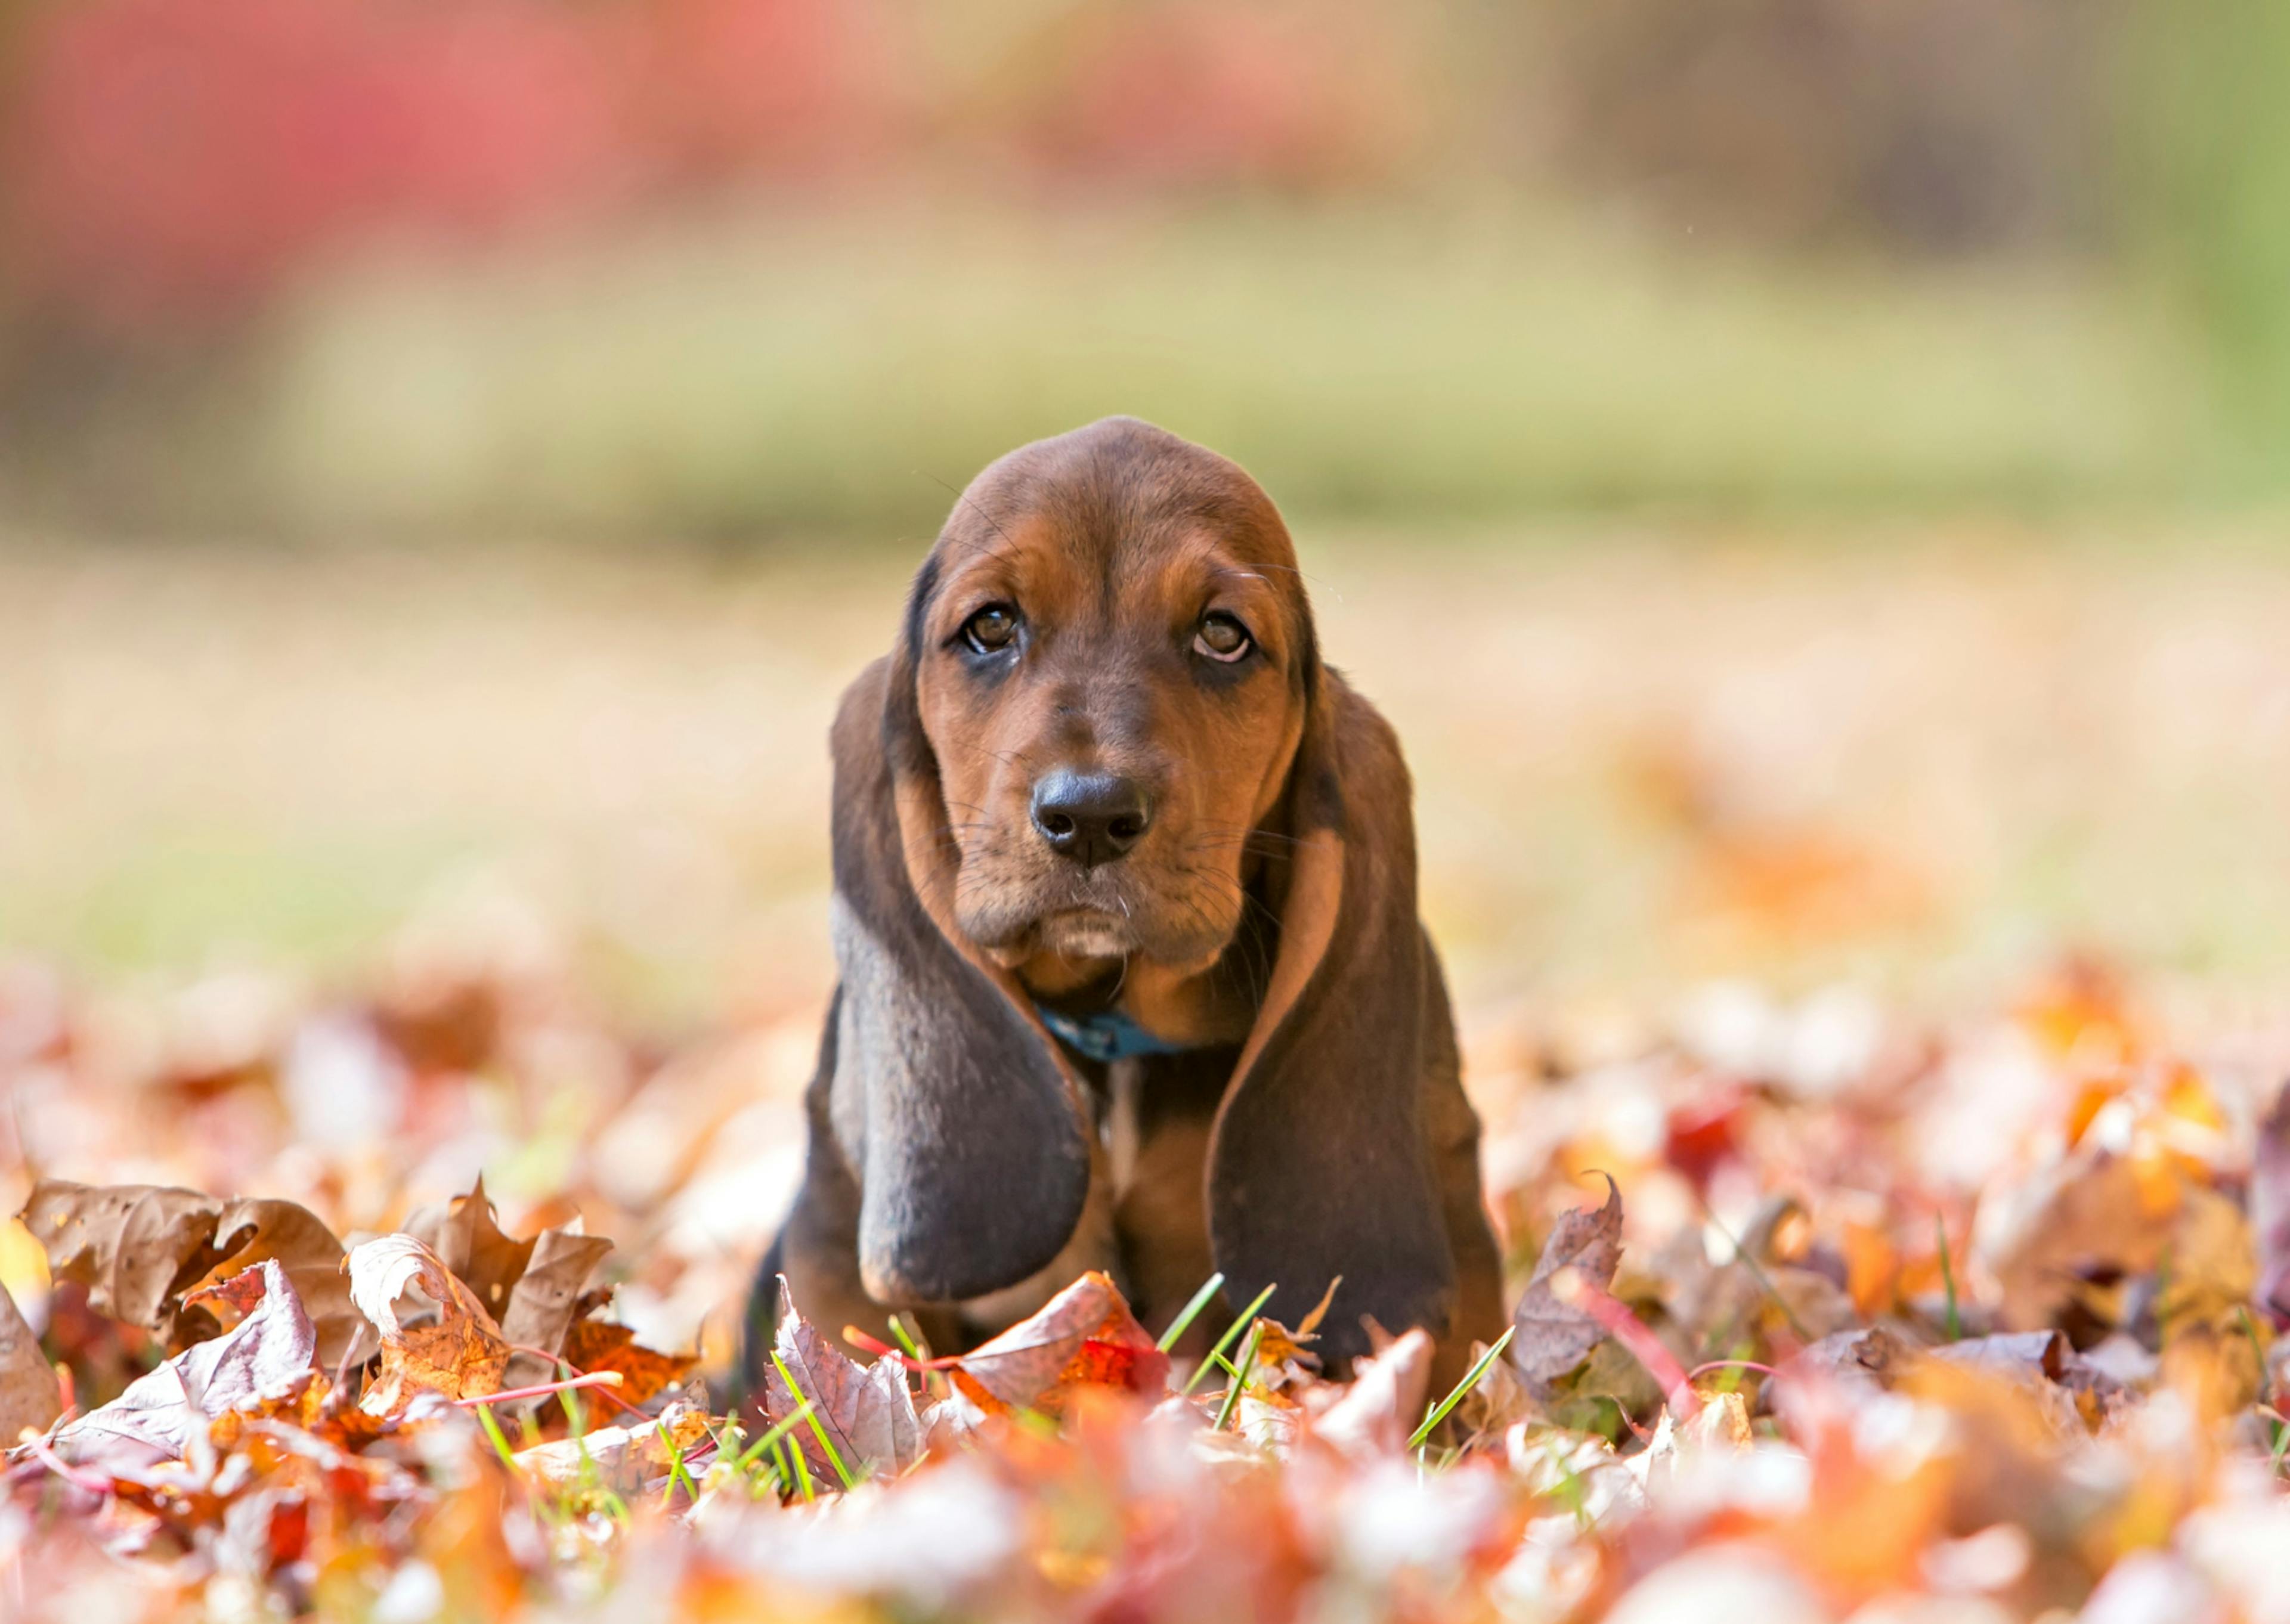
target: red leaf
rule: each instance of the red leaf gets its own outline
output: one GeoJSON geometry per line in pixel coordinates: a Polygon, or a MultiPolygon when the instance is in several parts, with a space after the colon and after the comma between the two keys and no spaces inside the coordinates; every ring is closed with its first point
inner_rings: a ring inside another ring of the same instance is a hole
{"type": "Polygon", "coordinates": [[[1113,1387],[1157,1396],[1165,1390],[1169,1363],[1107,1276],[1091,1270],[1034,1315],[962,1357],[950,1372],[964,1393],[989,1412],[1029,1407],[1055,1411],[1066,1389],[1078,1386],[1113,1387]]]}

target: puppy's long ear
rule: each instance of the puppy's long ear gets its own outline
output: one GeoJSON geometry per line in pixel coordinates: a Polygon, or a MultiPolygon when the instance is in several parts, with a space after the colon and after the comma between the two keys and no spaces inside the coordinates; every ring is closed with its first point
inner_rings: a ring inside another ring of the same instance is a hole
{"type": "Polygon", "coordinates": [[[1293,1324],[1338,1275],[1343,1278],[1322,1329],[1322,1349],[1339,1373],[1368,1348],[1362,1315],[1397,1332],[1415,1324],[1444,1335],[1454,1308],[1456,1276],[1418,1106],[1433,1035],[1427,1031],[1427,977],[1434,972],[1417,910],[1410,783],[1389,726],[1332,670],[1319,670],[1290,786],[1293,851],[1281,912],[1281,938],[1269,989],[1213,1130],[1208,1182],[1212,1246],[1235,1304],[1278,1282],[1269,1310],[1293,1324]]]}
{"type": "Polygon", "coordinates": [[[938,917],[946,820],[933,763],[914,713],[910,653],[903,651],[872,666],[847,692],[834,728],[833,932],[842,984],[830,1113],[835,1138],[860,1180],[857,1246],[862,1285],[878,1302],[944,1302],[975,1297],[1013,1284],[1050,1263],[1074,1232],[1088,1192],[1090,1162],[1081,1095],[1006,973],[961,952],[938,917]]]}

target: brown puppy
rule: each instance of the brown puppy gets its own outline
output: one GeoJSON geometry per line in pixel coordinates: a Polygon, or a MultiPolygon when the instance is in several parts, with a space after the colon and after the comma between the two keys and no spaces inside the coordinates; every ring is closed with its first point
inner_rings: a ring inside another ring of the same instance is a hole
{"type": "Polygon", "coordinates": [[[1501,1328],[1499,1256],[1482,1207],[1476,1119],[1461,1089],[1452,1020],[1437,958],[1418,919],[1409,780],[1390,728],[1321,660],[1289,536],[1268,496],[1235,464],[1147,424],[1117,418],[1011,452],[965,491],[914,582],[901,638],[848,690],[833,732],[835,931],[840,979],[809,1097],[810,1145],[803,1189],[763,1269],[750,1319],[751,1355],[768,1348],[776,1273],[818,1324],[880,1330],[893,1308],[914,1308],[938,1351],[957,1351],[1014,1321],[1088,1267],[1112,1272],[1149,1327],[1165,1324],[1213,1269],[1227,1276],[1209,1331],[1277,1281],[1268,1312],[1293,1324],[1341,1276],[1320,1348],[1338,1374],[1368,1346],[1364,1320],[1435,1333],[1445,1373],[1501,1328]]]}

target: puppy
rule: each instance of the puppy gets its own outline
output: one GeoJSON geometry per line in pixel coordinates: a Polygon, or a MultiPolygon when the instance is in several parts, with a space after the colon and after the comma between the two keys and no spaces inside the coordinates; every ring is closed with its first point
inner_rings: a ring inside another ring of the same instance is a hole
{"type": "Polygon", "coordinates": [[[767,1356],[777,1274],[814,1322],[879,1330],[893,1309],[911,1308],[939,1352],[960,1351],[1023,1316],[1086,1268],[1109,1271],[1149,1328],[1165,1326],[1213,1270],[1226,1276],[1221,1299],[1189,1333],[1197,1342],[1276,1283],[1266,1312],[1293,1324],[1339,1279],[1318,1348],[1335,1374],[1370,1348],[1368,1324],[1433,1332],[1444,1376],[1502,1327],[1499,1254],[1482,1205],[1476,1117],[1460,1086],[1456,1041],[1438,961],[1418,917],[1410,782],[1390,727],[1322,658],[1290,539],[1269,498],[1234,463],[1140,420],[1113,418],[1004,456],[965,490],[915,579],[897,644],[852,684],[833,729],[833,932],[840,975],[807,1100],[810,1141],[801,1192],[763,1267],[749,1321],[750,1364],[767,1356]]]}

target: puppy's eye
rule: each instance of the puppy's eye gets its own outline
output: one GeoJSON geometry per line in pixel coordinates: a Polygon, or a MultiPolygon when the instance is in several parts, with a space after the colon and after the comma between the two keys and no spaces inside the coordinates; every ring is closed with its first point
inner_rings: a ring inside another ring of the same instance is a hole
{"type": "Polygon", "coordinates": [[[979,610],[964,624],[960,634],[964,641],[978,653],[995,653],[1008,648],[1015,639],[1020,625],[1020,616],[1012,605],[996,604],[979,610]]]}
{"type": "Polygon", "coordinates": [[[1242,622],[1229,613],[1215,612],[1204,617],[1192,645],[1197,652],[1222,663],[1235,663],[1245,657],[1253,645],[1253,637],[1242,622]]]}

